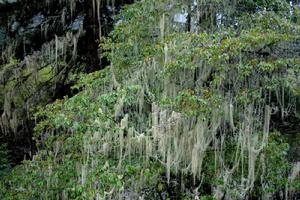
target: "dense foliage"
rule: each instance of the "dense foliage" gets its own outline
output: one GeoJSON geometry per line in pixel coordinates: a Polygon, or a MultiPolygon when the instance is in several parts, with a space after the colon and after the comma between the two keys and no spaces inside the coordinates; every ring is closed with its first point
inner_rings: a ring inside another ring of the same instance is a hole
{"type": "MultiPolygon", "coordinates": [[[[217,0],[193,1],[165,0],[139,1],[125,7],[116,17],[117,21],[112,32],[106,37],[101,37],[100,49],[103,57],[109,58],[110,66],[94,73],[77,75],[72,89],[81,92],[71,97],[67,97],[45,107],[41,106],[36,110],[34,118],[37,122],[34,131],[34,137],[38,150],[31,160],[25,161],[4,176],[0,184],[0,199],[198,199],[289,199],[296,198],[299,191],[299,164],[294,164],[287,161],[288,144],[284,143],[278,129],[278,124],[287,119],[299,120],[300,74],[300,20],[298,3],[278,0],[263,1],[217,0]]],[[[46,79],[44,74],[37,74],[39,78],[46,79]]]]}
{"type": "Polygon", "coordinates": [[[11,165],[10,161],[9,156],[6,145],[2,144],[0,147],[0,177],[1,177],[7,174],[7,172],[8,174],[11,167],[11,165]]]}

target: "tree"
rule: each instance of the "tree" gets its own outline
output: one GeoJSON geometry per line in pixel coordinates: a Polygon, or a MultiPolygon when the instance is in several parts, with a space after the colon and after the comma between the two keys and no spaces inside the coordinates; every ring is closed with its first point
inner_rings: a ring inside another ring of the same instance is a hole
{"type": "Polygon", "coordinates": [[[297,118],[299,97],[299,36],[300,28],[299,23],[298,4],[281,1],[232,1],[210,0],[203,1],[149,0],[136,2],[124,8],[116,17],[117,21],[112,32],[102,39],[100,47],[103,56],[107,57],[110,62],[110,67],[87,75],[80,76],[73,88],[81,91],[74,96],[60,100],[39,109],[35,116],[38,122],[34,135],[39,150],[33,160],[26,162],[17,168],[0,184],[5,198],[23,199],[29,198],[50,199],[56,198],[73,199],[127,198],[134,199],[144,196],[155,200],[165,193],[169,199],[197,198],[208,199],[263,199],[267,196],[281,198],[280,193],[291,199],[298,182],[297,177],[289,178],[291,165],[285,157],[288,147],[281,139],[272,122],[280,122],[278,116],[284,120],[291,116],[297,118]]]}
{"type": "Polygon", "coordinates": [[[30,158],[35,149],[35,145],[32,139],[32,130],[34,126],[34,120],[32,120],[32,112],[36,107],[36,105],[44,105],[64,96],[73,94],[70,88],[72,84],[72,76],[82,72],[90,72],[104,68],[108,63],[103,59],[101,63],[98,51],[98,44],[101,34],[104,36],[109,33],[114,22],[113,16],[120,8],[123,4],[132,2],[131,0],[123,1],[112,1],[114,2],[96,0],[76,1],[62,1],[58,0],[44,1],[0,1],[0,48],[2,51],[0,61],[0,72],[1,76],[0,95],[0,113],[1,117],[0,124],[1,129],[0,134],[0,143],[8,143],[11,150],[14,163],[18,163],[26,157],[30,158]]]}

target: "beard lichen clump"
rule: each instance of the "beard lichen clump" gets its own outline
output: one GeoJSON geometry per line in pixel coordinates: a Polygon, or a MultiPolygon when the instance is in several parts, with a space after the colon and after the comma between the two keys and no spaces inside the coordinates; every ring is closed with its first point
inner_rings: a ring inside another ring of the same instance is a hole
{"type": "Polygon", "coordinates": [[[41,109],[36,115],[39,122],[35,129],[35,137],[39,150],[32,160],[20,165],[0,186],[5,190],[4,197],[52,199],[58,198],[65,199],[114,199],[125,198],[134,199],[145,198],[156,199],[163,194],[175,199],[194,198],[236,199],[262,198],[293,198],[298,180],[295,174],[299,171],[297,165],[292,169],[285,157],[288,146],[281,141],[278,133],[274,130],[270,131],[272,116],[276,115],[276,108],[280,108],[283,117],[297,113],[296,103],[299,96],[294,91],[298,84],[300,59],[298,55],[286,56],[283,52],[282,43],[291,44],[299,40],[300,27],[298,22],[293,20],[291,11],[278,12],[271,6],[261,10],[253,10],[251,15],[239,7],[241,3],[236,1],[227,5],[231,8],[220,6],[216,7],[215,14],[200,11],[210,7],[211,1],[196,1],[192,4],[179,1],[158,1],[151,0],[138,2],[126,7],[118,16],[120,20],[108,38],[104,38],[101,47],[111,62],[109,68],[81,77],[76,88],[81,88],[81,92],[73,97],[62,100],[41,109]],[[290,98],[277,98],[284,94],[288,94],[290,98]],[[294,74],[297,78],[291,79],[290,74],[294,74]],[[22,181],[18,181],[21,176],[25,176],[22,181]]]}

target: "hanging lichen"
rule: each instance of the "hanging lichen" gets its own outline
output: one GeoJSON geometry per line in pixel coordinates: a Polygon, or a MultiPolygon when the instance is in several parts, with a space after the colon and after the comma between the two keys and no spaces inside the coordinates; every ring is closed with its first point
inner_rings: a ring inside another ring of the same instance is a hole
{"type": "MultiPolygon", "coordinates": [[[[33,185],[51,191],[41,194],[32,192],[31,196],[52,199],[58,196],[69,200],[74,196],[86,199],[125,198],[137,199],[142,197],[144,190],[151,188],[155,190],[150,198],[154,199],[156,192],[180,183],[181,192],[189,197],[198,199],[207,194],[216,199],[250,199],[254,194],[265,198],[285,189],[287,199],[293,190],[289,188],[296,179],[300,168],[296,164],[290,174],[290,167],[283,163],[286,146],[281,143],[271,129],[273,110],[279,105],[283,119],[287,114],[286,90],[291,90],[283,83],[295,69],[299,69],[299,57],[294,56],[292,60],[266,50],[271,47],[281,52],[279,42],[292,42],[299,37],[299,25],[288,21],[271,11],[252,11],[252,16],[244,15],[245,10],[239,10],[240,1],[158,1],[150,0],[137,2],[127,8],[117,17],[122,19],[110,36],[101,45],[111,63],[108,69],[83,76],[76,87],[80,92],[72,98],[66,98],[39,111],[36,116],[42,121],[37,124],[35,136],[41,148],[34,160],[25,165],[26,170],[36,170],[32,177],[46,181],[46,186],[33,185]]],[[[40,65],[46,62],[54,64],[56,74],[67,68],[58,64],[65,60],[66,50],[74,61],[77,55],[79,32],[78,34],[69,33],[64,36],[57,36],[41,49],[40,53],[26,57],[25,65],[38,74],[40,65]],[[46,56],[41,61],[38,56],[46,56]]],[[[0,124],[8,124],[15,129],[15,118],[10,101],[15,96],[11,93],[6,98],[6,112],[0,124]]],[[[94,16],[100,21],[102,15],[99,10],[103,1],[92,1],[94,16]]],[[[26,181],[15,184],[28,192],[26,184],[33,178],[26,176],[26,181]]]]}

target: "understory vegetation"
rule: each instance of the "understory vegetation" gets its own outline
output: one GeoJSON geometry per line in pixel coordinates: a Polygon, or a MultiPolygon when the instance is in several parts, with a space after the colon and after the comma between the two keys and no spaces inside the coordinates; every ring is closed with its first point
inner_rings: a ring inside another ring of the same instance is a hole
{"type": "Polygon", "coordinates": [[[298,1],[269,0],[204,0],[194,1],[172,0],[145,0],[126,5],[114,17],[114,28],[108,35],[99,35],[98,47],[102,60],[107,59],[108,66],[100,70],[85,70],[87,64],[83,60],[75,70],[78,44],[81,32],[71,35],[55,37],[54,41],[23,61],[14,58],[6,59],[0,67],[0,74],[5,84],[0,85],[0,104],[5,108],[0,123],[3,133],[11,132],[18,133],[22,115],[28,115],[34,129],[32,134],[36,150],[30,158],[13,167],[6,146],[0,146],[0,199],[10,200],[39,199],[98,199],[195,199],[208,200],[217,199],[298,199],[300,190],[300,164],[288,159],[290,146],[281,136],[292,130],[296,135],[300,117],[300,5],[298,1]],[[48,87],[64,82],[69,85],[70,94],[51,102],[53,89],[48,87]],[[18,66],[27,66],[18,71],[17,75],[10,74],[18,66]],[[48,88],[43,94],[43,88],[48,88]]]}

